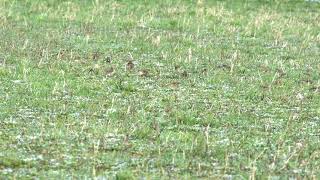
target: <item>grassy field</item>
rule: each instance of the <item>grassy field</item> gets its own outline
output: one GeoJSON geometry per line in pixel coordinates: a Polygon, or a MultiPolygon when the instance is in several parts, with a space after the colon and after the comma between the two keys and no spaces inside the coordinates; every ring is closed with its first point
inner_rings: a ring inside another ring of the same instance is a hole
{"type": "Polygon", "coordinates": [[[257,1],[210,1],[164,0],[160,1],[126,0],[91,1],[33,0],[0,0],[0,179],[63,178],[96,178],[139,179],[143,177],[150,179],[180,179],[217,178],[234,179],[320,178],[320,3],[313,1],[257,1]]]}

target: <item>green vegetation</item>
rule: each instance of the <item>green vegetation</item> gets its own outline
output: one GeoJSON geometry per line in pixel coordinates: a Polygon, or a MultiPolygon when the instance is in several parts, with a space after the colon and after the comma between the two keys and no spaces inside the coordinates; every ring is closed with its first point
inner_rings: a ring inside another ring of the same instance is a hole
{"type": "Polygon", "coordinates": [[[63,178],[98,178],[133,179],[143,177],[148,179],[245,178],[320,178],[320,3],[313,1],[232,1],[183,1],[111,0],[107,1],[17,0],[0,0],[0,179],[63,178]]]}

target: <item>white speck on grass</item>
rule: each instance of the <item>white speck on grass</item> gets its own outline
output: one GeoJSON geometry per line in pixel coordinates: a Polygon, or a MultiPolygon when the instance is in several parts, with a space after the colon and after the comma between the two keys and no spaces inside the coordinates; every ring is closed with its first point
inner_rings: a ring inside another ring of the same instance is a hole
{"type": "Polygon", "coordinates": [[[39,160],[43,160],[43,156],[41,155],[31,155],[33,156],[23,159],[25,162],[35,161],[39,160]]]}
{"type": "Polygon", "coordinates": [[[224,138],[226,139],[223,139],[219,141],[217,141],[217,144],[222,145],[229,145],[230,143],[230,142],[229,138],[224,138]]]}
{"type": "Polygon", "coordinates": [[[312,2],[316,3],[320,3],[320,0],[305,0],[305,2],[311,2],[312,4],[312,2]]]}
{"type": "Polygon", "coordinates": [[[117,170],[122,169],[126,167],[127,167],[127,162],[121,161],[120,160],[118,161],[114,164],[115,165],[110,168],[113,170],[117,170]]]}
{"type": "Polygon", "coordinates": [[[80,118],[80,115],[82,115],[78,112],[74,112],[76,113],[72,113],[69,115],[75,118],[80,118]]]}
{"type": "Polygon", "coordinates": [[[223,85],[222,88],[224,92],[226,92],[230,91],[231,87],[230,89],[230,86],[226,85],[223,85]]]}
{"type": "Polygon", "coordinates": [[[21,80],[12,80],[13,83],[18,84],[22,84],[26,82],[22,80],[21,80]]]}
{"type": "Polygon", "coordinates": [[[51,166],[53,166],[57,167],[61,164],[55,159],[50,159],[49,163],[50,163],[51,166]]]}
{"type": "Polygon", "coordinates": [[[113,108],[109,108],[106,113],[109,115],[109,114],[113,114],[113,113],[117,112],[117,109],[113,108]]]}
{"type": "Polygon", "coordinates": [[[4,168],[6,169],[2,169],[0,172],[2,172],[4,174],[8,174],[13,172],[13,169],[9,168],[4,168]]]}

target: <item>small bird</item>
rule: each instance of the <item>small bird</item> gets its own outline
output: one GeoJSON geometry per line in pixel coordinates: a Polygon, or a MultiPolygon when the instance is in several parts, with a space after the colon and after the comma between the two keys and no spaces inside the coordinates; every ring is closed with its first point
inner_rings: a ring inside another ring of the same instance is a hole
{"type": "Polygon", "coordinates": [[[134,68],[134,64],[132,60],[129,60],[126,65],[126,70],[132,70],[134,68]]]}
{"type": "Polygon", "coordinates": [[[104,59],[105,63],[111,63],[111,56],[106,56],[104,59]]]}
{"type": "Polygon", "coordinates": [[[149,74],[148,70],[140,70],[138,74],[140,75],[138,76],[147,77],[149,74]]]}
{"type": "Polygon", "coordinates": [[[126,70],[132,70],[134,67],[133,58],[131,54],[129,54],[128,60],[126,64],[126,70]]]}
{"type": "Polygon", "coordinates": [[[115,72],[113,67],[111,67],[105,70],[106,77],[107,76],[109,76],[110,77],[111,75],[112,77],[115,72]]]}
{"type": "Polygon", "coordinates": [[[1,57],[0,58],[0,66],[5,65],[5,59],[1,57]]]}
{"type": "Polygon", "coordinates": [[[183,71],[181,74],[182,77],[187,77],[188,76],[188,72],[187,71],[183,71]]]}
{"type": "Polygon", "coordinates": [[[99,52],[96,52],[92,53],[92,60],[96,61],[97,60],[98,60],[100,56],[99,52]]]}

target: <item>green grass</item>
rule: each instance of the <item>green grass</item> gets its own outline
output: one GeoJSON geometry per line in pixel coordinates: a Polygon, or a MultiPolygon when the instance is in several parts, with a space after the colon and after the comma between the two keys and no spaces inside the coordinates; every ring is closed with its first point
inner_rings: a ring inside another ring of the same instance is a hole
{"type": "Polygon", "coordinates": [[[1,0],[0,8],[0,179],[63,178],[101,178],[132,179],[144,177],[148,179],[249,178],[265,179],[270,178],[320,178],[320,3],[302,1],[185,1],[179,0],[147,1],[139,0],[81,1],[29,0],[21,1],[1,0]],[[134,67],[129,65],[132,60],[134,67]]]}

